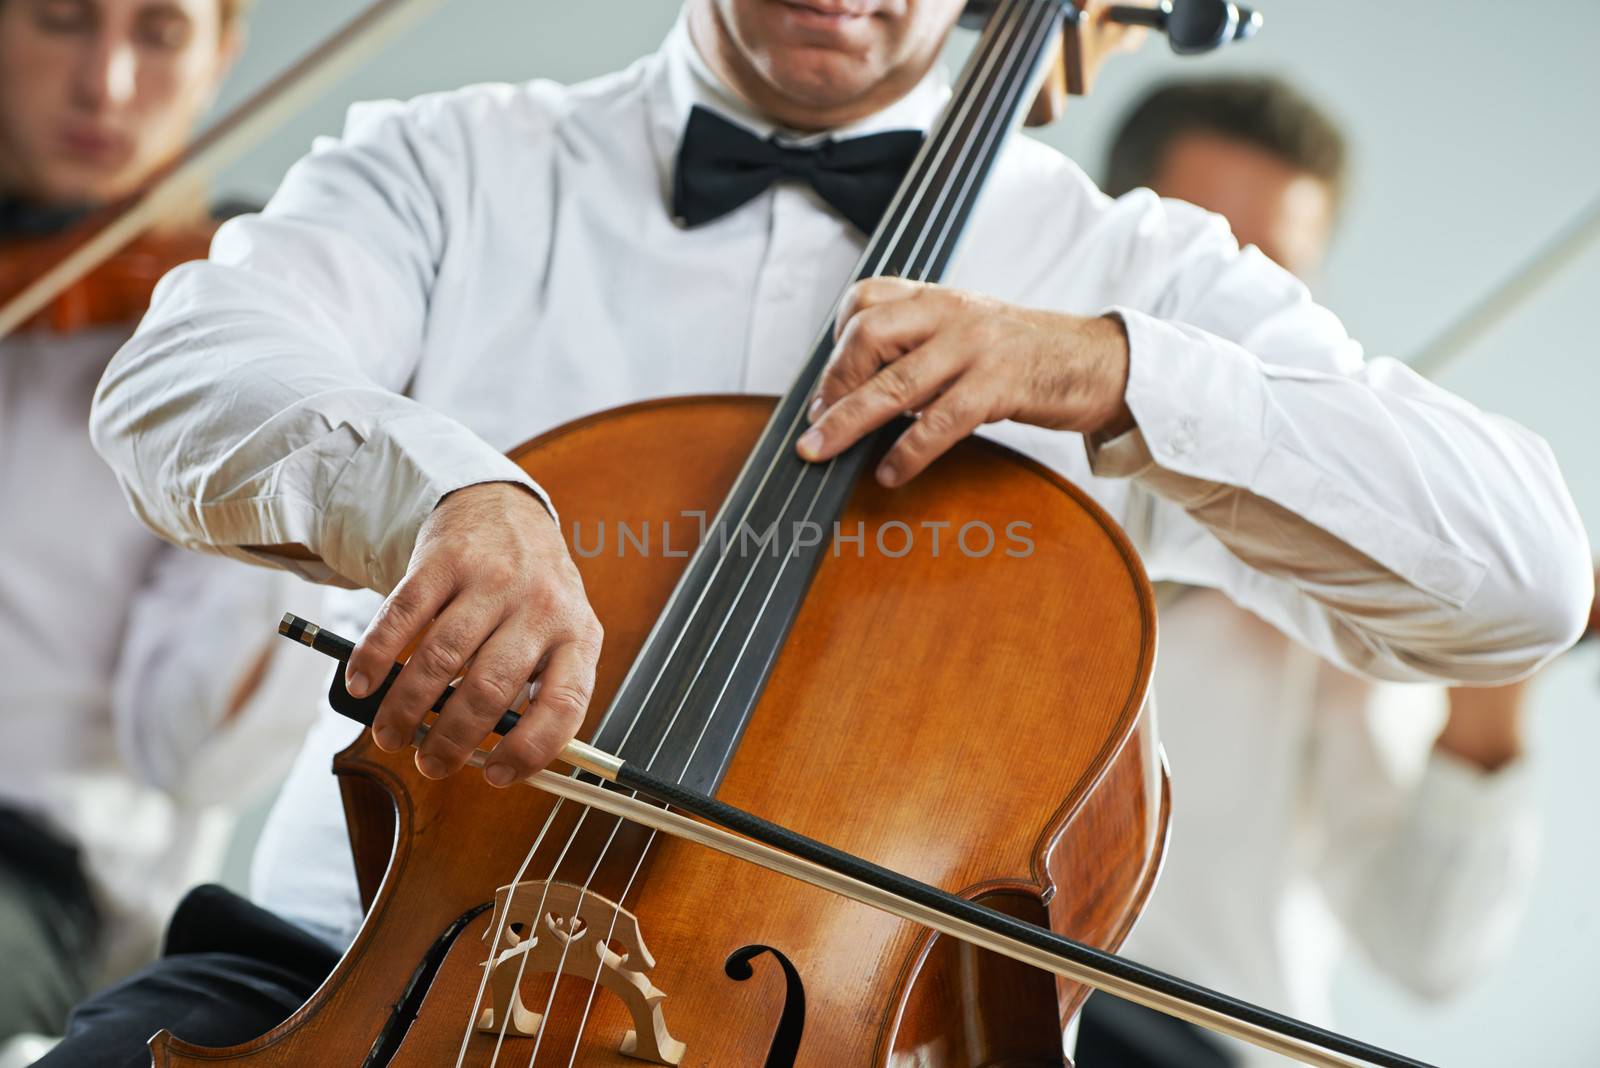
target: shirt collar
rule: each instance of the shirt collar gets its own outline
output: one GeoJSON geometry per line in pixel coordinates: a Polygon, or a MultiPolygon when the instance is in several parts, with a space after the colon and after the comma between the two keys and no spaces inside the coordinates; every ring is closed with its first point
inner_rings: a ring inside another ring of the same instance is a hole
{"type": "Polygon", "coordinates": [[[665,183],[669,188],[678,148],[692,106],[703,106],[765,138],[773,133],[801,144],[826,136],[841,139],[889,130],[929,130],[943,109],[951,92],[945,68],[938,62],[911,91],[884,109],[853,123],[820,133],[790,133],[755,111],[739,94],[720,79],[693,43],[685,16],[681,13],[654,58],[647,95],[650,103],[652,144],[665,183]]]}

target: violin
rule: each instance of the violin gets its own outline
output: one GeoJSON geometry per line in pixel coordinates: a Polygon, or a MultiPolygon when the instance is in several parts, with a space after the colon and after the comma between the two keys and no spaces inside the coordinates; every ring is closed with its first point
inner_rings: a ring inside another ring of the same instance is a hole
{"type": "MultiPolygon", "coordinates": [[[[62,334],[100,327],[134,323],[144,315],[155,286],[168,271],[186,261],[206,258],[218,223],[210,218],[184,225],[171,225],[143,233],[84,274],[69,283],[18,327],[23,331],[45,331],[62,334]]],[[[60,234],[0,245],[0,306],[66,257],[99,222],[92,221],[60,234]]]]}

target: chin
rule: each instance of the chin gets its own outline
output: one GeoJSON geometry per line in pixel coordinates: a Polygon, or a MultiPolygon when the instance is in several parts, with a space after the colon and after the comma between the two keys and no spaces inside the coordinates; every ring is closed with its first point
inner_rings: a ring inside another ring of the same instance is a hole
{"type": "Polygon", "coordinates": [[[95,169],[66,165],[45,169],[37,184],[38,198],[46,202],[68,205],[87,204],[97,205],[111,203],[133,194],[139,187],[139,182],[130,176],[119,174],[110,175],[95,169]]]}
{"type": "Polygon", "coordinates": [[[789,49],[768,58],[766,79],[788,98],[828,111],[849,104],[876,85],[881,76],[864,58],[833,50],[810,48],[789,49]]]}

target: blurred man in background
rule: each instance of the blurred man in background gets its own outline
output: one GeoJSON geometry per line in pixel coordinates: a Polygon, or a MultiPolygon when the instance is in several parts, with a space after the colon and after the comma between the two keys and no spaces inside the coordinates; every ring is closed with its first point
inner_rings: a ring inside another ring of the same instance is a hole
{"type": "MultiPolygon", "coordinates": [[[[273,656],[273,622],[291,602],[308,606],[306,588],[287,576],[185,551],[158,540],[131,513],[112,475],[89,446],[87,420],[93,390],[107,361],[132,331],[142,307],[102,320],[55,306],[0,343],[0,958],[0,1063],[27,1063],[38,1046],[27,1033],[60,1034],[69,1009],[99,983],[153,957],[159,929],[183,889],[218,870],[232,819],[217,803],[240,801],[281,773],[297,741],[317,678],[303,659],[273,656]]],[[[89,212],[128,196],[185,146],[238,48],[242,0],[0,0],[0,269],[24,283],[43,265],[39,242],[60,241],[89,212]]],[[[173,219],[172,228],[210,226],[201,201],[193,219],[173,219]]]]}
{"type": "MultiPolygon", "coordinates": [[[[1487,689],[1374,684],[1335,668],[1215,591],[1170,585],[1159,591],[1161,640],[1155,680],[1162,737],[1172,766],[1174,827],[1162,878],[1125,951],[1133,958],[1310,1021],[1330,1024],[1333,971],[1352,942],[1373,966],[1418,995],[1441,998],[1462,988],[1504,953],[1526,904],[1536,863],[1537,826],[1523,753],[1526,682],[1487,689]]],[[[1302,278],[1314,277],[1328,249],[1346,183],[1346,147],[1336,124],[1292,88],[1274,79],[1243,78],[1167,85],[1134,107],[1112,144],[1105,191],[1118,196],[1141,187],[1218,212],[1238,239],[1302,278]]],[[[1098,995],[1088,1002],[1078,1049],[1078,1068],[1197,1068],[1288,1063],[1250,1046],[1230,1046],[1174,1020],[1098,995]]]]}

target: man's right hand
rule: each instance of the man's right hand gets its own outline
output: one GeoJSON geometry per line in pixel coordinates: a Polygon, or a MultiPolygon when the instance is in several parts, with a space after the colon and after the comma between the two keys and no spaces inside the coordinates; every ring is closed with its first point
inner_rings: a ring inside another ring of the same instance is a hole
{"type": "Polygon", "coordinates": [[[391,752],[409,744],[429,708],[457,677],[464,676],[415,756],[421,774],[439,779],[460,769],[509,707],[514,707],[537,672],[540,680],[536,698],[519,725],[496,745],[485,766],[485,779],[501,787],[544,768],[581,727],[593,688],[602,632],[556,523],[531,491],[514,483],[475,484],[447,495],[423,523],[405,575],[364,632],[347,666],[346,683],[353,696],[364,697],[379,686],[406,647],[421,639],[381,705],[372,728],[376,745],[391,752]]]}

